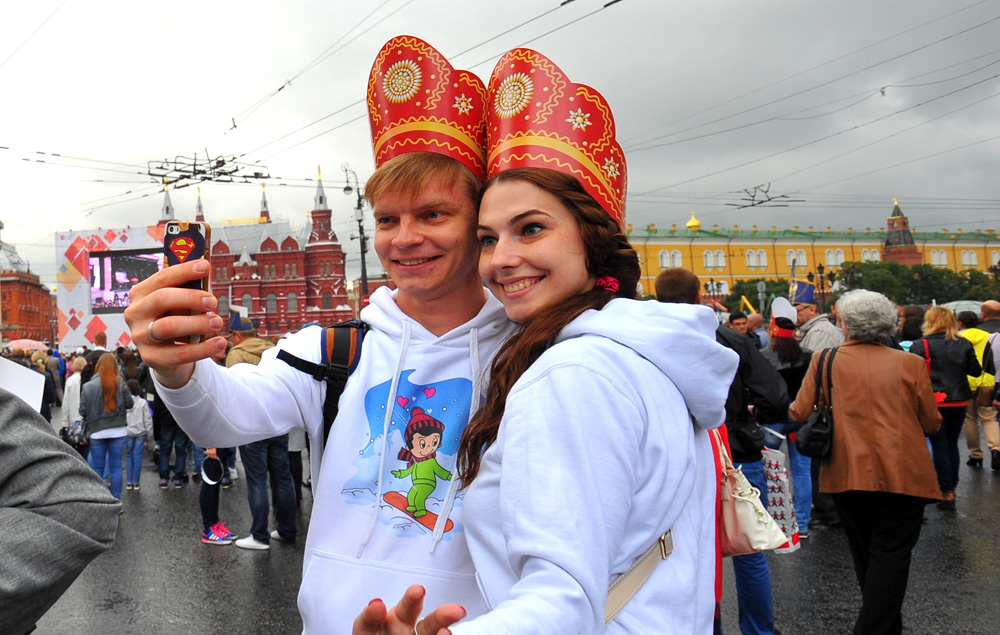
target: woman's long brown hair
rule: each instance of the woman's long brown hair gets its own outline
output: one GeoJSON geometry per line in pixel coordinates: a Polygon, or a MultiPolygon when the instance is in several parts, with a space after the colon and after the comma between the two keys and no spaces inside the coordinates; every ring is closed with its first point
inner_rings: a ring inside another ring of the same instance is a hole
{"type": "Polygon", "coordinates": [[[109,353],[105,353],[100,356],[95,366],[95,374],[99,375],[101,383],[104,403],[105,412],[113,412],[116,407],[119,377],[119,373],[116,360],[113,354],[109,353]]]}
{"type": "Polygon", "coordinates": [[[484,404],[469,422],[460,442],[457,464],[459,476],[466,487],[479,473],[482,454],[496,439],[509,392],[517,380],[554,342],[561,330],[587,309],[602,309],[614,297],[634,298],[641,273],[638,256],[617,224],[585,190],[573,176],[552,170],[536,168],[518,168],[502,172],[487,183],[484,192],[497,183],[512,181],[528,182],[557,197],[577,221],[585,247],[587,271],[596,277],[614,277],[619,283],[618,291],[614,292],[596,286],[555,306],[551,306],[519,324],[509,339],[503,344],[491,365],[491,374],[484,404]]]}

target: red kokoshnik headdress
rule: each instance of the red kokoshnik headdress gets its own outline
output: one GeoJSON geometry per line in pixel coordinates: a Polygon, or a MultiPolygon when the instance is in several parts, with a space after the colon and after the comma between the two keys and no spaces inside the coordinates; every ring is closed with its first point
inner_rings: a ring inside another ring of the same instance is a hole
{"type": "Polygon", "coordinates": [[[522,167],[547,168],[571,174],[577,178],[588,193],[624,228],[624,205],[627,184],[625,159],[621,146],[617,143],[613,113],[602,95],[589,86],[571,83],[565,73],[543,55],[528,48],[516,48],[506,53],[498,62],[489,80],[488,89],[486,150],[488,178],[508,169],[522,167]]]}
{"type": "Polygon", "coordinates": [[[486,91],[482,80],[468,71],[454,69],[441,53],[422,39],[405,35],[395,37],[385,44],[376,57],[370,73],[367,92],[369,117],[376,169],[391,158],[407,153],[420,151],[437,153],[456,159],[468,167],[481,179],[485,176],[485,111],[486,91]]]}

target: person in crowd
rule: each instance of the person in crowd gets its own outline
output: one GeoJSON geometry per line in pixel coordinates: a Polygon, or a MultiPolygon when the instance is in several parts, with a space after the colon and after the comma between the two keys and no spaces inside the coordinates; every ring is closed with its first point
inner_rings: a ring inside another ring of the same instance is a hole
{"type": "Polygon", "coordinates": [[[980,468],[983,466],[983,454],[980,442],[979,428],[981,425],[991,459],[991,469],[995,471],[1000,470],[1000,427],[997,420],[997,411],[993,405],[995,389],[995,373],[996,359],[993,353],[993,341],[1000,337],[982,329],[976,313],[969,311],[962,311],[956,317],[961,328],[959,334],[972,343],[983,371],[981,375],[967,377],[974,396],[966,408],[966,416],[963,426],[969,451],[968,466],[980,468]]]}
{"type": "Polygon", "coordinates": [[[121,374],[124,380],[136,380],[142,386],[146,385],[148,380],[148,369],[135,352],[130,349],[124,349],[120,359],[121,374]]]}
{"type": "Polygon", "coordinates": [[[797,312],[797,325],[803,347],[816,352],[841,344],[845,340],[842,332],[832,322],[829,315],[818,311],[814,296],[815,288],[807,283],[797,287],[796,291],[790,299],[797,312]]]}
{"type": "Polygon", "coordinates": [[[97,474],[103,477],[106,464],[110,466],[110,486],[112,495],[116,498],[121,498],[123,469],[122,462],[127,434],[127,411],[135,404],[132,395],[121,378],[113,354],[103,352],[95,367],[94,377],[82,386],[79,411],[87,425],[90,441],[89,462],[97,474]]]}
{"type": "Polygon", "coordinates": [[[52,416],[52,406],[55,405],[59,398],[57,393],[55,381],[52,376],[48,371],[45,364],[45,354],[37,351],[32,354],[29,366],[31,368],[44,376],[44,382],[42,400],[39,412],[44,419],[51,424],[52,416]]]}
{"type": "MultiPolygon", "coordinates": [[[[203,477],[202,476],[199,493],[199,506],[203,525],[202,542],[208,544],[222,546],[231,544],[239,537],[236,533],[231,531],[224,522],[220,520],[219,511],[221,480],[203,477]]],[[[235,450],[231,447],[223,448],[207,448],[204,452],[206,461],[218,461],[223,467],[235,450]]]]}
{"type": "Polygon", "coordinates": [[[0,543],[0,627],[6,633],[19,634],[33,632],[36,623],[73,583],[92,560],[113,546],[121,503],[110,495],[103,481],[56,436],[47,422],[20,398],[0,387],[0,543]]]}
{"type": "Polygon", "coordinates": [[[897,336],[901,350],[909,352],[914,341],[920,340],[923,336],[922,332],[925,309],[918,305],[909,305],[902,308],[900,316],[901,320],[901,324],[897,336]]]}
{"type": "Polygon", "coordinates": [[[128,409],[127,416],[126,463],[126,490],[140,490],[140,483],[143,451],[152,439],[152,418],[150,406],[143,396],[144,392],[139,382],[134,379],[127,379],[126,385],[133,398],[133,406],[128,409]]]}
{"type": "MultiPolygon", "coordinates": [[[[209,462],[217,460],[223,467],[222,478],[218,478],[217,469],[206,478],[200,478],[199,503],[203,529],[201,538],[203,543],[212,545],[221,546],[232,544],[238,537],[220,518],[219,512],[220,496],[220,488],[232,488],[232,480],[227,481],[230,477],[227,464],[236,452],[235,446],[225,448],[205,448],[199,461],[194,464],[195,470],[204,472],[206,458],[209,462]]],[[[231,344],[211,358],[216,364],[226,367],[226,354],[231,347],[231,344]]]]}
{"type": "MultiPolygon", "coordinates": [[[[298,601],[305,633],[349,633],[351,618],[374,597],[401,597],[412,580],[423,587],[421,595],[431,606],[457,601],[472,616],[486,612],[467,545],[462,505],[451,505],[457,493],[457,480],[440,481],[427,506],[442,520],[440,535],[385,501],[386,494],[408,491],[392,474],[403,439],[392,425],[405,427],[412,408],[448,408],[447,443],[436,450],[436,461],[453,472],[457,441],[481,397],[486,366],[511,329],[500,302],[485,290],[478,274],[477,202],[486,163],[483,153],[462,150],[482,146],[485,85],[472,74],[454,69],[433,47],[415,38],[401,37],[389,41],[374,62],[373,77],[385,74],[398,61],[421,70],[422,82],[442,98],[430,104],[421,97],[400,100],[385,93],[387,83],[373,80],[369,85],[376,170],[363,189],[375,217],[374,248],[397,289],[377,288],[360,317],[369,325],[356,367],[347,380],[328,439],[323,437],[323,404],[328,386],[276,357],[280,350],[313,363],[321,361],[322,327],[304,327],[264,353],[259,365],[241,364],[222,369],[207,359],[227,344],[216,335],[224,325],[211,294],[177,288],[180,283],[207,277],[210,267],[201,259],[166,268],[134,287],[125,317],[136,343],[177,418],[205,448],[242,444],[287,433],[292,427],[305,428],[310,440],[314,501],[298,601]],[[197,344],[180,343],[193,334],[210,335],[197,344]],[[452,107],[463,94],[470,109],[452,107]],[[434,120],[414,119],[414,109],[434,120]],[[446,540],[443,535],[448,520],[454,522],[446,540]]],[[[416,614],[407,618],[411,634],[416,614]]]]}
{"type": "MultiPolygon", "coordinates": [[[[847,291],[837,302],[838,315],[847,338],[835,356],[832,369],[832,397],[827,393],[824,378],[819,405],[832,405],[834,422],[831,454],[822,459],[820,487],[833,497],[842,518],[862,597],[861,605],[853,633],[902,633],[902,612],[912,551],[919,537],[925,504],[941,499],[924,437],[936,433],[941,421],[924,361],[880,343],[896,329],[895,305],[885,296],[866,290],[847,291]]],[[[818,356],[814,356],[789,414],[793,421],[804,422],[813,409],[818,356]]]]}
{"type": "Polygon", "coordinates": [[[746,314],[739,311],[729,313],[727,324],[729,328],[742,334],[746,334],[748,329],[748,320],[746,314]]]}
{"type": "MultiPolygon", "coordinates": [[[[809,349],[803,349],[794,335],[796,312],[786,298],[776,298],[772,304],[771,311],[773,323],[771,330],[770,347],[762,350],[762,354],[777,370],[786,384],[789,395],[797,395],[813,354],[809,349]]],[[[799,423],[790,423],[767,424],[768,430],[785,435],[787,441],[787,455],[793,483],[793,498],[800,538],[808,538],[812,501],[811,458],[803,455],[799,452],[791,436],[799,430],[799,423]]],[[[765,436],[765,444],[772,449],[780,449],[783,439],[768,432],[765,436]]]]}
{"type": "MultiPolygon", "coordinates": [[[[844,340],[843,331],[835,326],[829,315],[819,312],[815,300],[815,287],[811,284],[798,283],[790,299],[797,312],[796,322],[801,346],[816,353],[840,345],[844,340]]],[[[811,462],[811,472],[814,509],[810,513],[810,525],[822,527],[835,527],[840,525],[840,519],[832,498],[819,490],[819,462],[811,462]]]]}
{"type": "Polygon", "coordinates": [[[52,349],[48,349],[46,353],[45,364],[48,372],[52,375],[54,382],[57,395],[57,405],[61,406],[63,396],[64,384],[65,366],[64,362],[57,352],[52,349]]]}
{"type": "MultiPolygon", "coordinates": [[[[729,447],[734,465],[742,470],[751,485],[758,489],[763,506],[768,506],[767,487],[762,452],[765,445],[765,434],[758,423],[779,423],[785,421],[789,401],[787,388],[781,376],[748,339],[721,325],[716,331],[716,338],[719,343],[737,353],[739,360],[737,371],[729,386],[725,408],[729,447]]],[[[742,632],[768,634],[775,633],[770,573],[765,554],[757,553],[737,556],[732,558],[739,609],[739,625],[742,632]]],[[[666,303],[700,304],[700,281],[694,273],[682,268],[671,268],[660,272],[655,283],[657,300],[666,303]]]]}
{"type": "Polygon", "coordinates": [[[942,497],[938,505],[941,510],[952,511],[956,509],[956,488],[959,481],[959,468],[960,464],[958,441],[965,420],[967,406],[974,396],[969,384],[968,376],[980,376],[983,372],[972,343],[958,335],[957,323],[951,310],[941,306],[934,306],[925,313],[922,339],[914,343],[909,351],[925,359],[925,372],[929,374],[942,420],[940,428],[930,438],[933,451],[933,460],[942,497]]]}
{"type": "MultiPolygon", "coordinates": [[[[286,542],[294,542],[297,534],[297,525],[295,511],[296,498],[288,460],[288,433],[240,445],[239,450],[246,477],[248,502],[251,510],[252,522],[250,534],[235,541],[237,547],[246,549],[269,550],[271,539],[286,542]],[[268,501],[268,485],[269,481],[278,528],[268,533],[270,509],[268,501]]],[[[255,326],[246,316],[246,308],[230,305],[229,327],[231,347],[226,359],[226,366],[231,367],[238,364],[259,364],[263,353],[274,345],[258,337],[255,326]]],[[[229,460],[228,452],[218,455],[224,462],[229,460]]]]}
{"type": "MultiPolygon", "coordinates": [[[[70,367],[73,371],[67,379],[64,391],[63,405],[61,409],[62,427],[68,431],[76,422],[81,422],[82,418],[79,411],[81,387],[81,372],[86,366],[87,362],[82,355],[74,358],[70,367]]],[[[72,444],[84,460],[88,460],[89,448],[89,443],[72,444]]]]}
{"type": "Polygon", "coordinates": [[[153,391],[153,411],[154,431],[158,426],[160,435],[157,441],[159,481],[158,486],[162,491],[168,489],[171,481],[171,467],[173,470],[173,483],[175,489],[183,488],[189,480],[187,469],[188,454],[191,443],[187,433],[178,424],[173,415],[161,397],[161,388],[153,391]],[[171,466],[170,459],[172,451],[174,455],[174,462],[171,466]]]}
{"type": "Polygon", "coordinates": [[[88,363],[84,370],[82,378],[82,385],[86,385],[90,380],[95,372],[96,364],[102,354],[108,352],[106,347],[107,343],[107,336],[105,331],[100,331],[95,333],[94,344],[94,348],[86,352],[85,356],[88,363]]]}
{"type": "Polygon", "coordinates": [[[753,333],[759,342],[758,348],[762,350],[770,346],[770,339],[768,329],[764,325],[764,317],[758,313],[752,313],[747,316],[748,324],[748,334],[753,333]]]}

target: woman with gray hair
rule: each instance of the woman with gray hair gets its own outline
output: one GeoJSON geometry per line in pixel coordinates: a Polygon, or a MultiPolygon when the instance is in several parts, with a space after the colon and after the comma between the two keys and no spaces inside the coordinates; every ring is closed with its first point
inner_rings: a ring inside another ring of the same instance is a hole
{"type": "MultiPolygon", "coordinates": [[[[844,293],[835,307],[847,341],[839,347],[832,369],[832,395],[827,392],[826,367],[820,393],[820,408],[831,402],[834,422],[831,453],[821,460],[820,491],[832,495],[844,525],[862,595],[862,604],[853,633],[900,633],[902,629],[901,607],[905,596],[912,550],[919,538],[924,505],[941,499],[933,465],[924,438],[940,428],[940,417],[925,364],[920,358],[881,344],[895,332],[896,314],[894,303],[880,294],[863,289],[844,293]]],[[[813,408],[819,355],[815,355],[789,414],[792,421],[804,422],[813,408]]]]}

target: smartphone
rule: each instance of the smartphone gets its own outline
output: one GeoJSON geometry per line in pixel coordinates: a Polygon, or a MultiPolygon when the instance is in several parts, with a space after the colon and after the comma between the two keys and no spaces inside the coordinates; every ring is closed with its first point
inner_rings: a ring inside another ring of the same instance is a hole
{"type": "MultiPolygon", "coordinates": [[[[207,223],[199,222],[168,221],[165,227],[163,248],[164,256],[164,266],[171,266],[202,258],[210,260],[211,227],[207,223]]],[[[198,289],[209,292],[209,286],[210,274],[200,280],[189,281],[180,286],[184,288],[198,289]]]]}
{"type": "MultiPolygon", "coordinates": [[[[207,223],[201,222],[168,221],[165,227],[163,247],[164,259],[164,267],[171,266],[202,258],[210,261],[211,227],[207,223]]],[[[181,288],[188,288],[210,292],[210,272],[203,279],[190,281],[181,285],[181,288]]],[[[192,345],[201,341],[201,335],[192,335],[188,340],[192,345]]]]}

